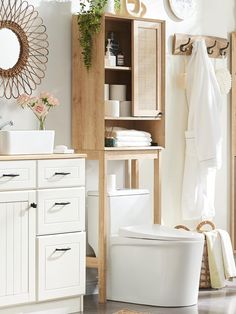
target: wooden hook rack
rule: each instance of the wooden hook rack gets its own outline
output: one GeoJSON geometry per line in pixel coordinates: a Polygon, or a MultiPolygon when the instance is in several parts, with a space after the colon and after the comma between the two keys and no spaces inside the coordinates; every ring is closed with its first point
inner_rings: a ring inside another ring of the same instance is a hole
{"type": "Polygon", "coordinates": [[[225,38],[211,36],[189,35],[187,34],[175,34],[173,40],[173,54],[176,55],[191,55],[192,51],[192,46],[193,42],[197,39],[204,39],[206,43],[208,53],[209,57],[214,58],[222,58],[227,56],[229,52],[229,41],[225,38]]]}

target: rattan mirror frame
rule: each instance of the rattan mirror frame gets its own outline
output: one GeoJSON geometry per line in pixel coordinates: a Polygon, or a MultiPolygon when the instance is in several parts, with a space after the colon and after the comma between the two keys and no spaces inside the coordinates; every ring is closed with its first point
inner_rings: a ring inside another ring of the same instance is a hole
{"type": "Polygon", "coordinates": [[[49,45],[47,39],[46,28],[43,24],[43,20],[39,17],[39,13],[35,10],[33,6],[28,4],[26,1],[18,0],[0,0],[0,29],[6,28],[14,32],[17,37],[20,44],[20,50],[19,59],[13,67],[9,69],[4,69],[0,68],[0,97],[4,97],[8,99],[19,97],[22,93],[30,95],[35,88],[40,84],[45,75],[47,60],[48,62],[48,47],[49,45]]]}

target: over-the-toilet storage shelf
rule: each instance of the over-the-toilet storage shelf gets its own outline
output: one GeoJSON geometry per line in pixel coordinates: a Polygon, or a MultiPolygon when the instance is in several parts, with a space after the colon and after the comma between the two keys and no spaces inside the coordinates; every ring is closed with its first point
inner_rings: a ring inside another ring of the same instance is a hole
{"type": "Polygon", "coordinates": [[[79,40],[79,33],[77,21],[77,16],[73,16],[72,36],[72,144],[77,151],[86,153],[88,159],[99,160],[99,256],[95,258],[87,257],[87,267],[93,267],[98,268],[99,286],[99,302],[105,302],[106,298],[106,186],[107,163],[110,160],[126,160],[126,187],[139,188],[139,159],[151,159],[154,163],[154,222],[160,222],[160,197],[159,174],[159,153],[165,145],[165,21],[150,19],[115,16],[106,14],[102,17],[101,29],[93,42],[92,66],[88,71],[85,67],[79,40]],[[115,126],[145,131],[151,133],[152,139],[159,146],[143,147],[108,148],[104,146],[105,128],[115,126]],[[127,100],[132,101],[132,117],[105,117],[104,94],[104,84],[127,84],[127,100]],[[114,67],[105,68],[104,58],[107,34],[111,31],[115,31],[125,59],[124,67],[114,67]]]}

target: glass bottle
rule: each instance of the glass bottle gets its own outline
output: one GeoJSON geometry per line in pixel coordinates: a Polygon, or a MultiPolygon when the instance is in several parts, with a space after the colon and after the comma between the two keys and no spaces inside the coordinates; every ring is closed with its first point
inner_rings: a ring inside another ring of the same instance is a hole
{"type": "Polygon", "coordinates": [[[125,62],[124,61],[124,54],[120,51],[117,55],[117,66],[124,66],[125,62]]]}

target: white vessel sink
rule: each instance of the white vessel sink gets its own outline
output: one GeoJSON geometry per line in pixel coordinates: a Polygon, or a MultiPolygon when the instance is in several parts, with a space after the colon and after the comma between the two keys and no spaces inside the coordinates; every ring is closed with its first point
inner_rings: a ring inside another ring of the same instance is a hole
{"type": "Polygon", "coordinates": [[[49,154],[53,153],[54,142],[54,138],[55,130],[13,130],[9,131],[5,130],[0,130],[0,155],[9,155],[32,154],[49,154]]]}

